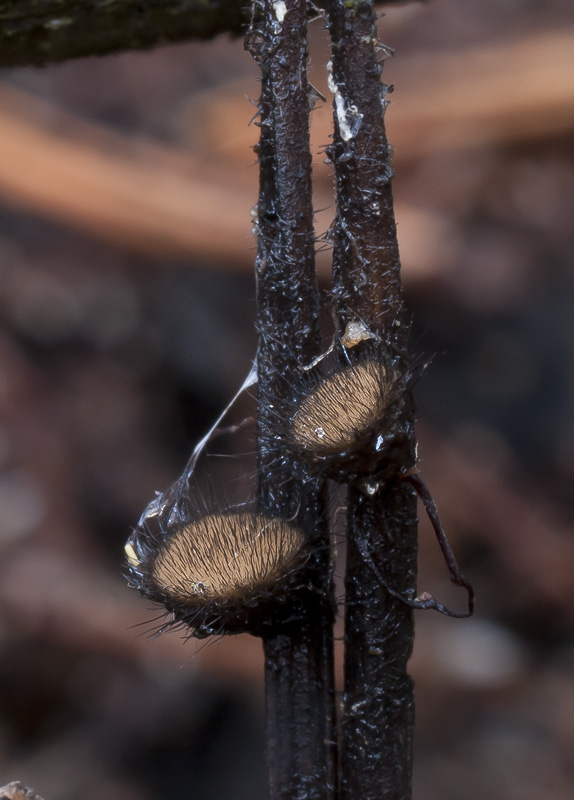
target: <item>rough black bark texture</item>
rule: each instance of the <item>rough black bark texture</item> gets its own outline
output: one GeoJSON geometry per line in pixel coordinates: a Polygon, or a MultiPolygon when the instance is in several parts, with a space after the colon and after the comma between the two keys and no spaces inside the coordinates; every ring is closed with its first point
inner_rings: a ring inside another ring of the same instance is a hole
{"type": "MultiPolygon", "coordinates": [[[[416,499],[412,488],[399,476],[414,465],[415,453],[412,399],[407,391],[401,424],[408,437],[403,450],[395,452],[394,476],[370,496],[359,488],[349,489],[346,590],[345,669],[345,693],[341,749],[341,795],[344,800],[405,800],[411,796],[411,777],[414,712],[413,685],[406,671],[414,636],[412,611],[383,588],[363,554],[370,552],[379,572],[392,588],[413,598],[416,581],[416,499]]],[[[331,88],[334,94],[335,135],[331,153],[335,171],[337,195],[337,214],[332,233],[334,248],[334,293],[338,324],[341,332],[348,321],[359,320],[380,337],[385,356],[401,371],[408,369],[407,341],[393,205],[389,151],[384,128],[385,86],[380,81],[380,68],[373,4],[367,0],[329,0],[327,6],[332,43],[331,88]]]]}
{"type": "Polygon", "coordinates": [[[272,800],[333,800],[336,790],[336,748],[334,740],[334,706],[332,638],[333,609],[325,487],[285,454],[285,436],[295,397],[293,388],[301,366],[308,363],[319,351],[318,294],[314,264],[314,240],[309,141],[309,88],[306,75],[306,3],[288,0],[283,4],[262,0],[254,4],[254,18],[246,43],[262,70],[260,109],[261,136],[258,150],[260,165],[260,190],[258,206],[256,272],[259,340],[258,359],[258,502],[262,512],[296,518],[308,533],[311,555],[305,588],[294,600],[285,619],[278,622],[276,633],[265,641],[268,753],[272,800]]]}
{"type": "MultiPolygon", "coordinates": [[[[243,0],[0,0],[0,67],[35,65],[93,55],[101,55],[117,51],[146,48],[156,45],[193,39],[209,39],[220,33],[240,34],[244,30],[249,18],[249,4],[243,0]]],[[[387,0],[387,2],[403,2],[403,0],[387,0]]]]}
{"type": "Polygon", "coordinates": [[[114,51],[144,48],[163,43],[210,38],[221,32],[240,33],[248,20],[247,4],[236,0],[13,0],[12,0],[0,0],[0,66],[40,65],[49,61],[59,61],[82,56],[105,54],[114,51]]]}
{"type": "Polygon", "coordinates": [[[335,741],[332,642],[332,615],[310,607],[306,619],[296,626],[300,629],[264,640],[267,713],[267,749],[271,800],[334,800],[337,796],[337,754],[335,741]]]}

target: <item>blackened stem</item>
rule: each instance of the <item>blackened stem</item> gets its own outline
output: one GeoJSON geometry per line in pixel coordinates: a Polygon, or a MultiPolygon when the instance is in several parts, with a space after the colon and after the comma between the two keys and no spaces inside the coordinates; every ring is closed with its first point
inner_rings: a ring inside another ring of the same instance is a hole
{"type": "Polygon", "coordinates": [[[258,370],[258,499],[260,511],[289,518],[296,516],[309,535],[311,554],[305,589],[265,638],[268,759],[272,800],[333,800],[336,793],[336,747],[334,742],[333,619],[329,542],[324,485],[320,481],[307,477],[302,467],[285,454],[285,436],[294,401],[293,386],[297,384],[300,367],[319,353],[318,294],[314,263],[314,239],[309,140],[309,87],[307,81],[306,2],[254,0],[252,25],[245,43],[262,69],[262,83],[260,103],[260,191],[257,212],[257,323],[259,331],[258,370]]]}
{"type": "Polygon", "coordinates": [[[270,774],[270,797],[285,800],[332,800],[337,796],[336,751],[332,681],[332,652],[330,644],[332,635],[332,616],[319,611],[315,615],[309,614],[298,635],[278,635],[264,640],[267,713],[267,749],[270,774]]]}
{"type": "Polygon", "coordinates": [[[373,543],[378,555],[378,571],[383,573],[387,584],[406,594],[415,582],[416,530],[412,489],[404,482],[383,488],[375,497],[369,497],[356,489],[350,489],[348,519],[345,628],[345,695],[342,725],[341,762],[341,797],[350,800],[360,797],[366,800],[407,800],[411,795],[411,778],[414,725],[414,703],[412,682],[407,672],[407,662],[412,650],[413,630],[412,610],[385,590],[362,555],[361,539],[373,543]]]}
{"type": "MultiPolygon", "coordinates": [[[[370,553],[386,585],[405,596],[414,596],[416,581],[416,494],[409,483],[394,479],[370,496],[355,487],[349,490],[345,633],[345,692],[341,749],[341,800],[405,800],[410,799],[414,718],[413,686],[406,669],[414,637],[412,610],[384,588],[363,554],[370,553]]],[[[331,88],[334,93],[335,136],[330,152],[334,164],[337,196],[337,214],[333,230],[334,260],[333,273],[335,304],[340,332],[348,321],[360,320],[379,336],[397,368],[407,370],[407,328],[404,317],[399,257],[394,217],[389,150],[384,128],[385,86],[381,83],[374,10],[370,0],[328,0],[327,7],[332,44],[331,88]]],[[[404,448],[396,453],[396,475],[408,473],[415,461],[412,397],[407,390],[404,398],[402,427],[407,435],[404,448]]]]}

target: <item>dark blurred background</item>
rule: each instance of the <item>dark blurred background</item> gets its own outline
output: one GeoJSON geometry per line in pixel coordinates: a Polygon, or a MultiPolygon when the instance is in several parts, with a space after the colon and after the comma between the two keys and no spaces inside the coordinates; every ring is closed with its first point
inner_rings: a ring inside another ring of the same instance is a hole
{"type": "MultiPolygon", "coordinates": [[[[247,374],[255,348],[250,208],[256,203],[254,100],[258,97],[257,71],[240,40],[220,40],[2,73],[0,90],[0,783],[20,778],[49,800],[156,800],[167,798],[265,799],[262,660],[260,642],[244,636],[213,643],[183,642],[179,635],[146,636],[155,612],[126,585],[121,573],[123,544],[144,506],[179,474],[191,449],[247,374]]],[[[574,11],[571,0],[436,0],[389,9],[379,28],[382,40],[397,51],[385,63],[384,79],[396,86],[386,118],[393,146],[398,227],[415,354],[433,360],[417,388],[422,475],[433,492],[464,572],[476,586],[479,607],[471,622],[419,613],[412,671],[417,687],[416,800],[565,800],[574,794],[574,520],[574,328],[572,320],[574,292],[574,11]]],[[[329,103],[313,111],[317,232],[324,235],[332,213],[331,175],[322,153],[330,138],[329,103]]],[[[427,524],[421,524],[420,586],[456,603],[427,524]]],[[[320,21],[311,24],[312,81],[325,95],[328,48],[320,21]]],[[[318,268],[328,304],[329,250],[321,246],[318,268]]]]}

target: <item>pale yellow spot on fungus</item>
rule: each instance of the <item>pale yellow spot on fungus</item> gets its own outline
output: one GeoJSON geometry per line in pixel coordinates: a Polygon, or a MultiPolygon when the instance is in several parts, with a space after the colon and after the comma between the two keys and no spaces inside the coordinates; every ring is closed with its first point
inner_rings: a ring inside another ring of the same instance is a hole
{"type": "Polygon", "coordinates": [[[130,543],[127,543],[124,548],[126,556],[130,565],[137,568],[140,564],[140,562],[133,547],[130,543]]]}

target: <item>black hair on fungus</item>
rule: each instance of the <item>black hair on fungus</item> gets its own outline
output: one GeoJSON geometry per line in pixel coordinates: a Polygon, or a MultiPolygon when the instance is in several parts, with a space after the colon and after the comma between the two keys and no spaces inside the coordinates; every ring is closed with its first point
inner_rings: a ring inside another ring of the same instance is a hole
{"type": "Polygon", "coordinates": [[[376,361],[367,361],[360,364],[346,367],[328,377],[304,398],[291,421],[292,436],[302,449],[316,456],[336,454],[353,447],[362,432],[374,426],[383,416],[388,403],[388,395],[392,381],[384,365],[376,361]]]}
{"type": "Polygon", "coordinates": [[[143,518],[126,545],[127,566],[130,583],[146,597],[163,605],[173,615],[173,623],[188,626],[192,635],[200,638],[211,635],[246,632],[260,634],[285,616],[294,590],[302,585],[301,571],[308,560],[309,551],[304,533],[291,522],[242,510],[211,512],[185,523],[165,529],[158,517],[143,518]]]}
{"type": "Polygon", "coordinates": [[[320,472],[340,482],[355,484],[375,484],[392,477],[395,449],[403,449],[410,439],[411,435],[404,404],[410,401],[409,385],[410,373],[405,377],[393,362],[385,360],[376,351],[365,355],[347,366],[337,365],[329,370],[320,369],[306,381],[291,418],[289,430],[289,445],[294,454],[320,472]]]}
{"type": "MultiPolygon", "coordinates": [[[[298,624],[312,586],[315,547],[305,532],[304,509],[297,508],[297,516],[301,523],[258,513],[253,502],[229,503],[229,496],[221,497],[221,475],[216,482],[205,470],[206,444],[220,432],[218,426],[239,395],[256,381],[256,368],[254,364],[234,398],[195,448],[180,478],[148,504],[125,547],[128,580],[143,596],[164,606],[172,617],[161,629],[174,625],[187,628],[189,635],[200,637],[247,632],[257,635],[298,624]],[[202,468],[197,468],[201,458],[202,468]]],[[[237,493],[246,472],[239,468],[229,487],[237,493]]],[[[234,432],[239,426],[222,430],[234,432]]]]}

